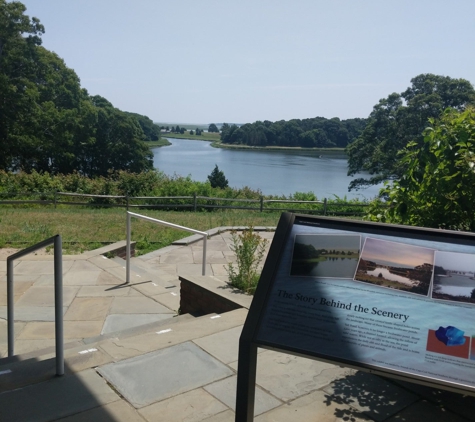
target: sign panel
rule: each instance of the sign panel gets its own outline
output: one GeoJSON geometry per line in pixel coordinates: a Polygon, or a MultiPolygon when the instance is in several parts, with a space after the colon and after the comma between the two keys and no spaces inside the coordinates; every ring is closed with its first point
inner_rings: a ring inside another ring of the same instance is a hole
{"type": "Polygon", "coordinates": [[[338,221],[301,216],[297,216],[282,244],[278,260],[274,264],[273,278],[268,285],[258,324],[254,333],[255,344],[383,373],[403,376],[437,385],[475,391],[475,239],[472,235],[452,237],[441,231],[424,231],[406,228],[398,232],[397,228],[387,229],[357,222],[339,226],[338,221]]]}

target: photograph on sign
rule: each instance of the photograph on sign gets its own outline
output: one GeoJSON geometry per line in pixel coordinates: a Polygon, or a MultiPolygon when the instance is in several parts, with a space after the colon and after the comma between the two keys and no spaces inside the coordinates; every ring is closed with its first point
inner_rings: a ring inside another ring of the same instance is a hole
{"type": "Polygon", "coordinates": [[[434,283],[432,291],[432,298],[457,302],[463,302],[475,304],[475,254],[468,254],[437,251],[435,255],[435,262],[434,283]]]}
{"type": "Polygon", "coordinates": [[[427,296],[429,292],[434,266],[434,250],[396,242],[392,242],[373,238],[367,238],[364,244],[360,259],[354,279],[360,281],[373,284],[379,286],[427,296]]]}
{"type": "Polygon", "coordinates": [[[349,235],[323,235],[303,234],[295,236],[290,274],[293,276],[298,276],[336,278],[353,278],[356,270],[361,247],[361,236],[349,235]]]}

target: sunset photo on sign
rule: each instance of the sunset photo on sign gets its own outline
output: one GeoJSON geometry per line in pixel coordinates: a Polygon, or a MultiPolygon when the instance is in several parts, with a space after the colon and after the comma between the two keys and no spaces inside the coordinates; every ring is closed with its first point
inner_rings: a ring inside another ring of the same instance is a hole
{"type": "Polygon", "coordinates": [[[388,241],[372,238],[367,238],[364,245],[354,278],[356,281],[360,281],[387,288],[400,290],[421,295],[428,296],[434,268],[434,256],[435,250],[401,243],[388,241]]]}

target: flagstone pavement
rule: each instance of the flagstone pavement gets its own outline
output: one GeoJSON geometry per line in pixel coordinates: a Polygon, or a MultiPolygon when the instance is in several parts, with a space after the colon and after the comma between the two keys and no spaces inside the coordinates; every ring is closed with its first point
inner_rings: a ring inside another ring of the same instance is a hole
{"type": "MultiPolygon", "coordinates": [[[[55,378],[53,268],[52,256],[31,254],[14,262],[15,357],[7,359],[6,258],[0,257],[0,421],[178,421],[234,421],[238,341],[247,313],[246,307],[226,313],[198,316],[178,315],[180,296],[179,275],[201,275],[203,244],[199,237],[192,236],[166,248],[132,259],[131,283],[125,284],[125,261],[120,258],[107,258],[110,246],[76,256],[63,256],[63,301],[65,356],[65,376],[55,378]]],[[[371,374],[269,350],[259,349],[255,414],[255,421],[418,421],[425,419],[444,422],[475,421],[474,398],[405,382],[385,379],[371,374]]],[[[226,285],[226,264],[234,259],[229,228],[212,229],[207,245],[206,275],[226,285]]],[[[272,241],[273,230],[257,228],[262,237],[272,241]]]]}

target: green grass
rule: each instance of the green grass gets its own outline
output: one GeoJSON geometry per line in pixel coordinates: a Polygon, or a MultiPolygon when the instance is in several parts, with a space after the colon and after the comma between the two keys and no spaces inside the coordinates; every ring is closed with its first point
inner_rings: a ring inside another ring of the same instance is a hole
{"type": "Polygon", "coordinates": [[[183,134],[169,133],[162,133],[162,135],[161,136],[170,138],[187,139],[206,141],[213,141],[215,142],[220,140],[220,134],[218,133],[213,133],[203,132],[202,135],[190,135],[188,131],[183,134]]]}
{"type": "Polygon", "coordinates": [[[161,138],[160,140],[156,141],[147,141],[146,143],[150,148],[166,146],[171,145],[171,144],[167,139],[161,138]]]}
{"type": "MultiPolygon", "coordinates": [[[[57,209],[43,208],[0,208],[0,247],[24,248],[57,234],[62,236],[64,253],[72,254],[94,249],[104,245],[126,239],[126,212],[122,209],[91,209],[87,208],[57,209]]],[[[220,212],[174,212],[150,210],[136,211],[150,217],[202,231],[221,226],[276,226],[281,213],[261,213],[249,211],[231,210],[220,212]]],[[[136,248],[139,255],[170,245],[173,241],[192,235],[188,232],[165,227],[139,219],[132,219],[132,240],[137,242],[136,248]]]]}

